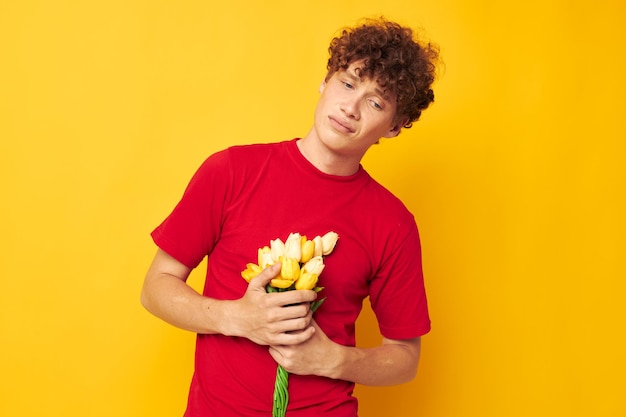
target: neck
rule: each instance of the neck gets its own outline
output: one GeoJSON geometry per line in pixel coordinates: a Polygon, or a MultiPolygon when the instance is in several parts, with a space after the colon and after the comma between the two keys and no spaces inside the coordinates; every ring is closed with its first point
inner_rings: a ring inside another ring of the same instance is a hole
{"type": "Polygon", "coordinates": [[[343,155],[334,151],[325,145],[320,141],[316,139],[314,129],[313,129],[304,137],[296,142],[300,151],[305,158],[318,169],[323,172],[330,175],[345,176],[353,175],[359,170],[360,164],[360,158],[356,158],[343,155]]]}

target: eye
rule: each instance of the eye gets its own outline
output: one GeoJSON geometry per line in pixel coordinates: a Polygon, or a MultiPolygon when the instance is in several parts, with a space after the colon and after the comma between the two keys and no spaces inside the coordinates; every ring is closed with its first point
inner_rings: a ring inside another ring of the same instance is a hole
{"type": "Polygon", "coordinates": [[[371,105],[376,109],[379,110],[383,110],[383,106],[378,102],[375,100],[370,100],[371,105]]]}
{"type": "Polygon", "coordinates": [[[348,89],[353,89],[353,85],[351,83],[347,82],[343,82],[343,85],[348,89]]]}

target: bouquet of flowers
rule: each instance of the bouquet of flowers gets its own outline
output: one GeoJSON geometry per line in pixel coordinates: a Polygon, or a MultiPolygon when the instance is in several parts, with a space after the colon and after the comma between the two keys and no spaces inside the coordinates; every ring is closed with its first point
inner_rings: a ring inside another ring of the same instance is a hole
{"type": "MultiPolygon", "coordinates": [[[[317,236],[312,240],[298,233],[291,233],[284,242],[280,239],[271,240],[270,245],[258,249],[258,264],[248,263],[245,270],[241,272],[242,277],[248,282],[258,275],[265,268],[278,262],[281,262],[281,271],[266,287],[266,292],[279,292],[293,290],[312,290],[319,292],[324,288],[317,286],[318,279],[325,266],[323,262],[323,256],[329,255],[333,250],[339,237],[337,233],[331,231],[322,236],[317,236]]],[[[282,366],[278,365],[275,384],[273,411],[272,417],[284,417],[289,399],[288,392],[288,374],[282,366]]],[[[325,299],[315,301],[311,306],[313,313],[325,299]]]]}

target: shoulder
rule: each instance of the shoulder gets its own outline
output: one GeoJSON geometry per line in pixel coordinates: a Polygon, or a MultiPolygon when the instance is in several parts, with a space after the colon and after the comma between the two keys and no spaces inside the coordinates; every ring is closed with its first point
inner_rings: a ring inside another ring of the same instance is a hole
{"type": "Polygon", "coordinates": [[[384,213],[398,217],[408,217],[413,218],[412,214],[400,198],[398,197],[387,188],[372,177],[367,174],[368,179],[367,184],[367,192],[371,207],[377,212],[384,213]]]}
{"type": "Polygon", "coordinates": [[[244,145],[236,145],[217,151],[206,158],[198,169],[200,175],[213,173],[219,175],[232,175],[236,172],[242,172],[262,165],[264,161],[268,161],[276,158],[280,158],[280,153],[285,153],[290,141],[282,141],[284,142],[250,144],[244,145]]]}
{"type": "Polygon", "coordinates": [[[243,158],[252,159],[262,159],[272,155],[286,152],[292,141],[280,141],[282,142],[263,143],[259,143],[243,145],[237,145],[227,148],[223,151],[221,153],[226,155],[231,158],[235,158],[239,159],[243,158]]]}

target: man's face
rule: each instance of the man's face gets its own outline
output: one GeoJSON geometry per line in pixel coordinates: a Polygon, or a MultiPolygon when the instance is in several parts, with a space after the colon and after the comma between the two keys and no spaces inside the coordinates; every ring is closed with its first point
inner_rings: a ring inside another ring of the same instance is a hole
{"type": "Polygon", "coordinates": [[[395,96],[382,90],[375,80],[358,77],[358,69],[362,63],[356,62],[350,65],[347,70],[335,72],[320,88],[321,94],[315,113],[315,128],[318,138],[330,149],[345,156],[351,156],[361,158],[371,145],[377,143],[381,137],[393,137],[397,135],[401,127],[401,123],[396,120],[396,109],[395,96]]]}

